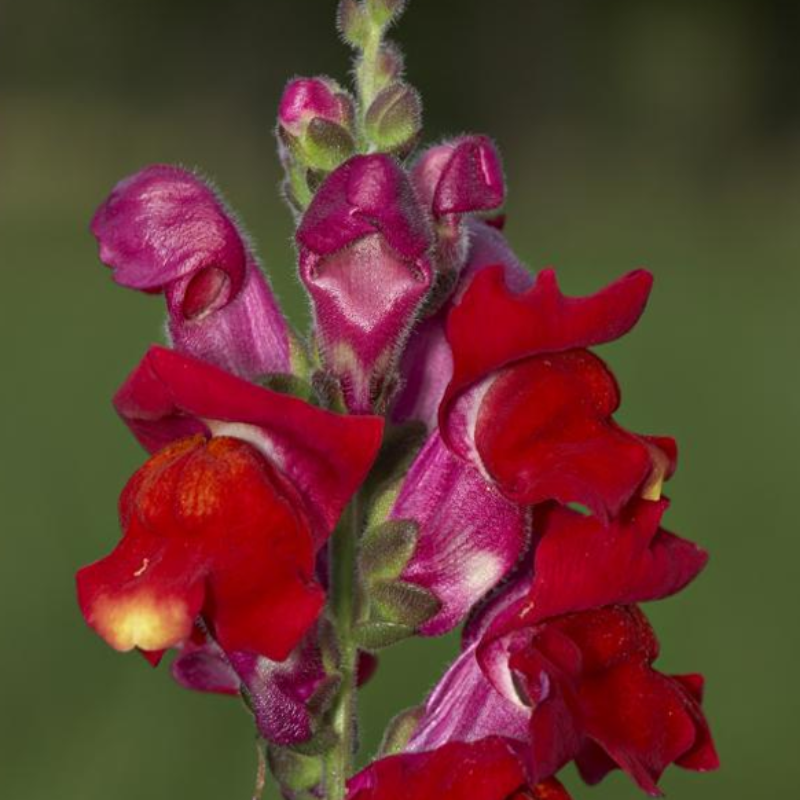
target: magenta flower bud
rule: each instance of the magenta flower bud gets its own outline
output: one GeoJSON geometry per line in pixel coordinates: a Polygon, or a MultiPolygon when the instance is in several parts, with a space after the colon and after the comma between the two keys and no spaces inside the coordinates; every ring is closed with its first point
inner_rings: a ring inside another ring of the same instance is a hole
{"type": "Polygon", "coordinates": [[[216,193],[196,175],[173,166],[157,165],[146,168],[119,183],[93,217],[91,229],[99,243],[101,260],[113,270],[114,280],[121,285],[149,293],[164,293],[169,314],[168,329],[175,349],[203,359],[247,379],[290,371],[289,328],[244,236],[216,193]]]}
{"type": "Polygon", "coordinates": [[[501,206],[505,199],[505,183],[499,154],[491,140],[484,136],[468,136],[430,149],[420,157],[412,172],[412,179],[420,197],[436,218],[493,210],[501,206]]]}
{"type": "Polygon", "coordinates": [[[304,136],[310,123],[316,119],[338,125],[349,130],[352,126],[354,111],[352,98],[329,78],[319,77],[317,78],[298,78],[289,82],[285,89],[279,105],[279,124],[291,135],[300,138],[304,136]]]}
{"type": "Polygon", "coordinates": [[[327,369],[340,380],[346,405],[353,413],[368,413],[379,403],[419,307],[431,286],[432,270],[429,255],[431,236],[426,216],[420,208],[408,177],[393,159],[385,155],[356,156],[332,173],[320,187],[296,234],[300,258],[300,274],[313,302],[317,340],[327,369]]]}
{"type": "Polygon", "coordinates": [[[412,556],[400,576],[403,581],[422,587],[439,600],[439,612],[420,628],[422,635],[440,635],[454,628],[464,620],[472,607],[503,580],[518,561],[529,540],[529,515],[524,507],[510,503],[491,487],[476,469],[449,452],[438,433],[433,433],[411,467],[389,514],[389,520],[407,520],[416,523],[417,543],[412,556]]]}

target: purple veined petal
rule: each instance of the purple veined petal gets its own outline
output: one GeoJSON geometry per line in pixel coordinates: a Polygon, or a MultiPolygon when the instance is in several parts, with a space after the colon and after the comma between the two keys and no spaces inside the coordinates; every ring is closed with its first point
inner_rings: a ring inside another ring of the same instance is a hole
{"type": "Polygon", "coordinates": [[[481,670],[476,657],[477,644],[470,647],[460,655],[437,685],[426,703],[425,711],[413,736],[406,747],[406,752],[421,752],[435,749],[447,743],[456,741],[469,743],[489,736],[498,735],[523,742],[527,740],[530,709],[518,702],[514,703],[497,692],[481,670]]]}
{"type": "Polygon", "coordinates": [[[326,677],[318,648],[307,638],[285,662],[278,663],[259,656],[241,653],[229,654],[230,662],[240,677],[248,693],[259,731],[266,740],[282,746],[288,746],[307,741],[313,734],[312,718],[306,704],[326,677]]]}
{"type": "Polygon", "coordinates": [[[282,746],[289,746],[307,741],[313,734],[312,720],[307,707],[308,701],[326,677],[318,648],[308,636],[286,661],[280,663],[249,653],[225,653],[213,639],[207,637],[203,644],[185,644],[172,666],[172,673],[177,682],[186,688],[196,691],[227,694],[238,694],[243,690],[247,692],[259,732],[266,740],[282,746]]]}
{"type": "Polygon", "coordinates": [[[224,368],[249,380],[269,373],[290,371],[290,335],[288,326],[244,235],[216,193],[196,175],[170,165],[151,166],[120,182],[94,215],[91,228],[99,243],[101,260],[113,269],[114,280],[121,285],[150,293],[165,293],[168,312],[168,331],[175,348],[224,368]]]}
{"type": "Polygon", "coordinates": [[[418,526],[418,540],[414,554],[401,575],[402,579],[431,591],[443,604],[438,614],[421,628],[422,635],[440,635],[456,627],[467,615],[472,607],[503,580],[518,562],[528,543],[529,531],[529,514],[524,508],[508,502],[471,466],[453,455],[444,445],[438,433],[433,433],[411,467],[390,514],[390,520],[414,520],[418,526]]]}
{"type": "Polygon", "coordinates": [[[408,178],[396,162],[386,155],[356,156],[333,172],[319,189],[296,234],[300,252],[300,274],[314,305],[316,332],[328,369],[341,380],[347,405],[353,413],[368,413],[407,336],[416,314],[431,285],[433,271],[428,257],[432,241],[427,218],[419,206],[408,178]]]}
{"type": "Polygon", "coordinates": [[[469,254],[457,287],[448,302],[432,316],[420,322],[412,332],[402,358],[400,368],[402,383],[392,409],[392,419],[396,424],[411,420],[422,421],[431,431],[436,427],[438,407],[452,375],[453,365],[451,351],[445,335],[445,324],[449,311],[462,295],[474,275],[484,268],[501,264],[505,267],[506,283],[514,292],[522,292],[532,284],[533,276],[515,255],[501,232],[478,220],[467,220],[465,228],[469,236],[469,254]]]}
{"type": "Polygon", "coordinates": [[[509,687],[511,692],[500,692],[484,672],[477,658],[481,637],[497,617],[516,604],[525,594],[530,583],[529,565],[520,567],[520,576],[512,580],[475,613],[465,627],[462,652],[436,686],[426,702],[424,713],[407,747],[412,753],[433,749],[451,741],[471,742],[491,735],[501,735],[522,742],[527,742],[530,708],[522,703],[513,688],[513,677],[508,668],[508,661],[499,661],[494,665],[496,682],[504,688],[509,687]]]}
{"type": "Polygon", "coordinates": [[[240,691],[241,683],[239,676],[233,668],[221,648],[208,638],[203,644],[196,644],[190,641],[181,646],[179,653],[172,663],[171,670],[174,679],[183,687],[197,692],[238,695],[240,691]]]}

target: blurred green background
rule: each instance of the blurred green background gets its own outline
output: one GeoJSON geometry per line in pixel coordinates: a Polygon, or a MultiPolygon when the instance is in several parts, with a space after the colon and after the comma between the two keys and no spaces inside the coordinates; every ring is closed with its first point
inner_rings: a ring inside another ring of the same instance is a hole
{"type": "MultiPolygon", "coordinates": [[[[706,575],[683,596],[649,608],[663,640],[662,669],[707,673],[708,707],[725,768],[710,777],[671,771],[662,783],[670,796],[686,800],[786,796],[797,767],[797,564],[800,548],[796,526],[800,404],[797,350],[800,279],[800,3],[765,0],[502,0],[414,1],[397,34],[408,54],[410,79],[425,95],[428,139],[465,131],[490,132],[504,151],[510,189],[508,234],[530,267],[556,264],[566,292],[587,292],[644,263],[658,279],[649,312],[633,336],[604,350],[623,386],[622,421],[637,430],[675,434],[682,447],[682,466],[672,486],[668,526],[705,544],[714,556],[706,575]]],[[[93,210],[119,178],[157,160],[199,166],[217,180],[252,232],[287,310],[301,324],[307,313],[294,274],[290,218],[277,196],[278,170],[271,132],[277,99],[288,76],[321,72],[345,78],[348,54],[333,32],[334,0],[71,0],[4,0],[0,7],[0,268],[1,328],[0,587],[3,615],[0,667],[0,796],[5,800],[243,799],[251,797],[255,762],[250,723],[235,701],[191,694],[173,685],[165,668],[153,672],[140,658],[115,654],[85,628],[73,599],[73,572],[109,549],[116,539],[115,496],[143,456],[111,409],[108,399],[150,342],[161,338],[161,302],[114,287],[86,229],[93,210]]],[[[419,701],[457,647],[454,639],[418,643],[387,652],[380,674],[363,694],[365,745],[372,749],[389,714],[419,701]]],[[[625,800],[639,794],[617,774],[598,789],[575,788],[575,796],[625,800]]]]}

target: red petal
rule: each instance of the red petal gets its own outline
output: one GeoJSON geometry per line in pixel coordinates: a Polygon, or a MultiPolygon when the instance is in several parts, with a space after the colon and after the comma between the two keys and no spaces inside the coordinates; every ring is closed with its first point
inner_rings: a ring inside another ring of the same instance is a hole
{"type": "Polygon", "coordinates": [[[188,638],[204,601],[205,591],[204,583],[208,568],[207,560],[199,553],[187,552],[182,544],[140,530],[125,536],[114,551],[103,559],[80,570],[77,575],[78,602],[87,623],[115,649],[123,652],[138,648],[143,651],[156,651],[148,660],[157,662],[156,654],[188,638]]]}
{"type": "Polygon", "coordinates": [[[111,645],[123,651],[135,646],[149,651],[167,648],[192,638],[195,618],[201,612],[226,650],[255,652],[277,662],[286,658],[318,616],[325,597],[315,580],[315,550],[308,524],[295,492],[257,449],[240,440],[221,436],[209,441],[196,437],[175,444],[151,458],[130,482],[123,495],[121,516],[126,529],[122,542],[109,557],[78,574],[79,599],[86,619],[111,645]]]}
{"type": "Polygon", "coordinates": [[[447,321],[447,336],[454,355],[454,374],[442,406],[442,419],[446,416],[449,405],[455,397],[470,385],[509,364],[536,355],[551,353],[613,341],[628,332],[637,322],[644,310],[652,284],[652,276],[644,270],[632,272],[594,295],[584,298],[569,298],[561,294],[554,270],[542,270],[531,290],[515,296],[506,286],[503,267],[485,269],[475,277],[461,301],[452,311],[447,321]]]}
{"type": "Polygon", "coordinates": [[[578,754],[583,741],[577,692],[580,675],[581,654],[575,643],[553,626],[540,630],[531,646],[513,655],[509,666],[518,677],[531,705],[529,774],[533,782],[539,782],[554,775],[578,754]]]}
{"type": "Polygon", "coordinates": [[[697,714],[703,713],[674,680],[655,671],[642,659],[628,661],[585,681],[581,689],[581,703],[585,715],[586,733],[593,739],[646,791],[655,796],[661,794],[656,783],[667,766],[693,750],[698,737],[697,714]]]}
{"type": "Polygon", "coordinates": [[[552,778],[535,785],[530,791],[530,797],[534,800],[571,800],[571,797],[563,785],[556,778],[552,778]]]}
{"type": "Polygon", "coordinates": [[[582,503],[603,519],[616,514],[645,483],[654,471],[653,455],[647,442],[619,427],[610,417],[619,405],[619,394],[614,378],[600,359],[583,349],[547,357],[532,358],[501,373],[487,391],[480,406],[475,429],[475,442],[485,468],[510,500],[524,504],[537,504],[548,500],[582,503]]]}
{"type": "Polygon", "coordinates": [[[532,625],[554,616],[617,604],[627,604],[664,598],[679,591],[698,575],[708,561],[706,552],[692,543],[659,528],[659,523],[669,504],[666,500],[655,502],[636,500],[606,527],[596,519],[554,504],[536,509],[534,523],[540,538],[535,555],[534,578],[526,607],[513,627],[532,625]]]}
{"type": "Polygon", "coordinates": [[[703,697],[704,687],[704,679],[702,675],[692,674],[688,675],[675,675],[671,676],[674,681],[681,686],[692,702],[687,703],[687,708],[694,717],[697,728],[697,737],[694,745],[690,751],[677,759],[676,764],[685,769],[702,772],[714,770],[718,768],[720,764],[709,726],[700,706],[703,697]]]}
{"type": "Polygon", "coordinates": [[[209,420],[253,427],[248,433],[263,439],[263,446],[274,455],[280,469],[290,477],[305,499],[308,513],[320,515],[316,522],[326,535],[332,529],[346,504],[369,470],[380,446],[383,424],[381,418],[365,416],[341,416],[314,407],[299,399],[268,390],[237,378],[205,362],[159,347],[152,347],[115,396],[115,407],[145,448],[153,452],[178,439],[206,430],[209,420]]]}
{"type": "Polygon", "coordinates": [[[525,777],[518,757],[504,739],[493,737],[468,744],[457,742],[424,753],[402,754],[382,759],[373,763],[351,780],[347,800],[464,800],[506,800],[525,785],[525,777]]]}

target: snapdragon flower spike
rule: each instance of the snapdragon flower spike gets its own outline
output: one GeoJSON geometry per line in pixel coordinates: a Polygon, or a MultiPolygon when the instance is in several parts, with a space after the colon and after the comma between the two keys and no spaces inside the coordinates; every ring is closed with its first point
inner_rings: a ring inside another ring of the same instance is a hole
{"type": "Polygon", "coordinates": [[[349,782],[347,800],[357,800],[460,800],[516,800],[528,787],[519,758],[511,745],[499,736],[472,744],[452,743],[427,753],[394,755],[374,762],[349,782]]]}
{"type": "Polygon", "coordinates": [[[164,293],[167,302],[169,335],[175,348],[249,379],[273,373],[290,373],[290,331],[246,238],[218,195],[195,174],[173,166],[158,165],[148,167],[119,183],[94,215],[90,229],[99,242],[101,260],[113,270],[114,280],[122,286],[150,293],[164,293]]]}
{"type": "Polygon", "coordinates": [[[479,466],[510,500],[532,505],[551,500],[583,504],[604,520],[615,514],[637,493],[656,499],[674,467],[675,446],[672,440],[637,436],[618,426],[612,417],[620,402],[617,383],[603,362],[584,348],[618,339],[634,326],[644,309],[652,283],[651,274],[639,269],[589,298],[568,298],[561,294],[552,269],[539,273],[534,287],[521,295],[513,294],[506,285],[501,267],[479,273],[447,320],[447,337],[454,353],[454,374],[440,407],[439,418],[446,442],[461,455],[479,466]]]}
{"type": "Polygon", "coordinates": [[[453,356],[446,334],[447,318],[453,307],[460,301],[475,275],[490,267],[502,265],[505,282],[511,292],[524,292],[533,281],[533,276],[519,260],[500,231],[489,225],[484,220],[467,218],[463,225],[467,243],[467,256],[458,281],[451,295],[439,310],[417,323],[411,334],[400,364],[401,384],[391,411],[392,421],[399,422],[413,420],[423,422],[430,431],[437,427],[439,407],[453,375],[453,356]]]}
{"type": "Polygon", "coordinates": [[[315,332],[326,368],[340,381],[346,405],[353,414],[370,413],[382,395],[420,305],[431,286],[432,270],[429,255],[431,236],[426,217],[419,206],[407,175],[391,157],[385,155],[355,156],[330,175],[318,190],[295,235],[299,248],[301,277],[314,306],[315,332]]]}
{"type": "Polygon", "coordinates": [[[389,514],[389,520],[411,520],[416,524],[418,535],[414,553],[401,574],[401,580],[425,588],[440,601],[440,610],[418,630],[422,635],[440,635],[452,629],[465,619],[471,608],[503,579],[518,561],[528,542],[528,511],[506,500],[473,467],[456,457],[444,446],[438,433],[433,433],[410,468],[389,514]]]}
{"type": "Polygon", "coordinates": [[[374,417],[342,417],[313,407],[300,400],[247,383],[204,362],[158,347],[151,350],[114,399],[118,410],[145,447],[155,454],[128,484],[120,504],[123,539],[110,556],[78,572],[79,601],[87,622],[117,650],[139,649],[155,654],[189,639],[197,617],[201,614],[225,652],[247,651],[278,662],[286,658],[318,616],[325,596],[315,577],[316,557],[346,504],[369,470],[380,444],[382,422],[374,417]]]}

